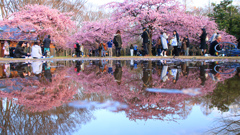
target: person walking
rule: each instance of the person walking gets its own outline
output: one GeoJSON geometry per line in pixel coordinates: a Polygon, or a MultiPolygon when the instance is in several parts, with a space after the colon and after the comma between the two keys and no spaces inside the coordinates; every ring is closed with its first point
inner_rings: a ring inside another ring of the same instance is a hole
{"type": "Polygon", "coordinates": [[[38,42],[34,42],[34,44],[31,49],[31,55],[34,59],[38,59],[42,57],[42,52],[41,47],[40,47],[38,42]]]}
{"type": "Polygon", "coordinates": [[[112,57],[112,46],[113,42],[110,37],[110,41],[107,42],[109,54],[109,57],[112,57]]]}
{"type": "Polygon", "coordinates": [[[121,53],[120,52],[122,45],[122,41],[121,34],[120,30],[117,30],[116,35],[115,33],[113,42],[115,46],[116,50],[116,56],[119,57],[120,57],[121,53]]]}
{"type": "Polygon", "coordinates": [[[187,51],[187,42],[186,38],[184,38],[182,44],[182,48],[184,52],[184,55],[187,56],[188,56],[187,51]]]}
{"type": "Polygon", "coordinates": [[[201,44],[200,49],[202,49],[202,55],[205,55],[207,47],[206,45],[206,41],[207,35],[206,30],[204,27],[202,30],[202,33],[200,37],[200,43],[201,41],[200,46],[201,44]]]}
{"type": "Polygon", "coordinates": [[[148,56],[149,52],[148,51],[148,46],[149,36],[147,31],[145,27],[143,27],[143,32],[141,36],[143,39],[143,43],[144,55],[148,56]]]}
{"type": "Polygon", "coordinates": [[[162,54],[165,58],[167,55],[166,55],[168,48],[167,40],[169,35],[166,34],[166,32],[161,32],[161,41],[163,49],[162,54]]]}
{"type": "Polygon", "coordinates": [[[132,44],[131,43],[130,50],[130,55],[133,56],[134,50],[134,48],[132,44]]]}
{"type": "Polygon", "coordinates": [[[10,53],[10,49],[8,41],[5,41],[4,44],[3,48],[4,52],[4,57],[9,57],[10,53]]]}
{"type": "Polygon", "coordinates": [[[172,44],[171,44],[173,47],[174,48],[173,53],[174,56],[179,56],[178,48],[179,36],[176,30],[174,30],[172,40],[172,44]]]}
{"type": "Polygon", "coordinates": [[[50,37],[52,36],[48,35],[48,38],[45,38],[43,42],[44,48],[44,54],[47,54],[47,51],[50,52],[50,47],[51,41],[50,37]]]}
{"type": "Polygon", "coordinates": [[[160,35],[157,40],[157,55],[155,56],[161,56],[162,54],[161,55],[162,46],[161,35],[160,35]]]}

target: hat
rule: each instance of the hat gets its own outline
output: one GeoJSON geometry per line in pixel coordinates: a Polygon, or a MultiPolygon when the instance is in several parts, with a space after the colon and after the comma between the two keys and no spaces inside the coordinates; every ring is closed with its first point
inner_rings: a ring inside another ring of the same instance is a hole
{"type": "Polygon", "coordinates": [[[146,27],[145,28],[144,26],[142,30],[146,29],[146,27]]]}

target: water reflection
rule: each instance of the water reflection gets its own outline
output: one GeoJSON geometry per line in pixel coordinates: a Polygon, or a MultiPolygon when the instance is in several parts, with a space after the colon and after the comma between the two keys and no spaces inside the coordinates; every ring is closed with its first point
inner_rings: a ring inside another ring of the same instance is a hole
{"type": "Polygon", "coordinates": [[[54,62],[34,61],[30,63],[14,63],[2,64],[0,70],[0,86],[1,90],[0,93],[2,98],[0,106],[2,115],[0,126],[2,127],[1,134],[21,132],[20,129],[25,127],[24,134],[49,134],[70,133],[74,131],[76,126],[86,123],[95,117],[90,113],[95,110],[90,110],[86,108],[74,109],[65,104],[75,101],[81,101],[98,102],[103,103],[108,100],[115,102],[128,105],[128,108],[124,108],[125,115],[131,120],[147,120],[152,119],[174,121],[187,119],[194,105],[200,105],[203,114],[210,115],[214,107],[223,112],[232,111],[234,107],[239,109],[239,94],[240,68],[239,63],[233,63],[194,61],[186,61],[188,62],[177,61],[171,62],[162,60],[154,61],[122,61],[102,60],[100,61],[76,61],[54,62]],[[157,93],[146,89],[187,90],[191,88],[199,88],[199,94],[194,96],[187,94],[177,93],[173,91],[169,91],[162,93],[157,93]],[[22,124],[18,125],[16,123],[19,118],[22,124]],[[62,131],[62,126],[67,126],[66,130],[62,131]],[[48,127],[54,127],[50,131],[48,127]],[[15,128],[11,128],[14,124],[15,128]],[[34,125],[33,123],[39,123],[34,125]]]}

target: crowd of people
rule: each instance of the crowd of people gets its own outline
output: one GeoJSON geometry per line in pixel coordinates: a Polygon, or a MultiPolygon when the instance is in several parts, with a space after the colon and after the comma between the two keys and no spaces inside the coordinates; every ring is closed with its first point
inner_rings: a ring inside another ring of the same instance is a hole
{"type": "MultiPolygon", "coordinates": [[[[144,26],[142,36],[141,34],[142,40],[142,44],[138,49],[138,45],[136,45],[130,44],[129,51],[130,56],[149,56],[149,52],[151,51],[154,57],[155,56],[177,56],[182,55],[187,56],[192,55],[196,55],[196,52],[200,52],[197,54],[202,56],[206,55],[217,56],[216,52],[215,47],[219,50],[221,49],[219,45],[218,45],[221,41],[222,37],[221,36],[217,31],[212,35],[210,39],[208,39],[208,35],[205,28],[202,28],[202,32],[201,35],[197,34],[199,38],[200,44],[198,45],[194,45],[190,44],[189,36],[187,35],[179,35],[177,31],[175,29],[171,35],[164,30],[160,33],[157,39],[153,39],[152,42],[152,46],[151,50],[149,49],[150,41],[150,37],[151,31],[145,27],[144,26]],[[195,47],[192,46],[197,46],[195,47]]],[[[97,56],[104,57],[108,55],[108,56],[112,57],[113,55],[113,44],[115,47],[115,54],[117,57],[121,57],[122,43],[121,33],[119,29],[114,36],[113,41],[110,37],[110,40],[106,44],[102,42],[96,41],[98,45],[98,47],[94,47],[94,49],[90,49],[88,55],[91,56],[97,56]]],[[[79,47],[74,47],[76,52],[77,57],[81,57],[78,55],[80,51],[81,52],[79,47]]],[[[237,40],[238,44],[238,49],[240,48],[239,41],[240,43],[240,38],[237,40]]],[[[76,45],[79,46],[79,41],[77,41],[76,45]]]]}
{"type": "Polygon", "coordinates": [[[10,46],[8,41],[5,41],[3,49],[4,49],[4,57],[24,58],[32,58],[36,59],[48,57],[50,56],[50,46],[51,42],[50,35],[48,35],[48,37],[44,39],[42,44],[41,45],[39,41],[34,41],[32,46],[29,42],[19,41],[18,43],[14,49],[10,49],[10,46]]]}

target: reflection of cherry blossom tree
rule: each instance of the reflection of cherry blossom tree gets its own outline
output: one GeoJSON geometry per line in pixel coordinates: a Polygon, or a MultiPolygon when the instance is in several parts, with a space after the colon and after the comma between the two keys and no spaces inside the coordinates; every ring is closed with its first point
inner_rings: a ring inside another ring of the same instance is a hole
{"type": "Polygon", "coordinates": [[[30,112],[25,109],[26,108],[21,105],[15,104],[16,103],[12,100],[2,99],[0,101],[0,126],[3,130],[0,130],[0,134],[4,135],[11,134],[30,134],[41,135],[46,134],[44,135],[51,134],[68,134],[73,132],[79,128],[82,124],[86,124],[88,122],[93,118],[92,114],[88,110],[84,109],[77,110],[67,106],[56,107],[56,108],[47,111],[37,112],[30,112]]]}

